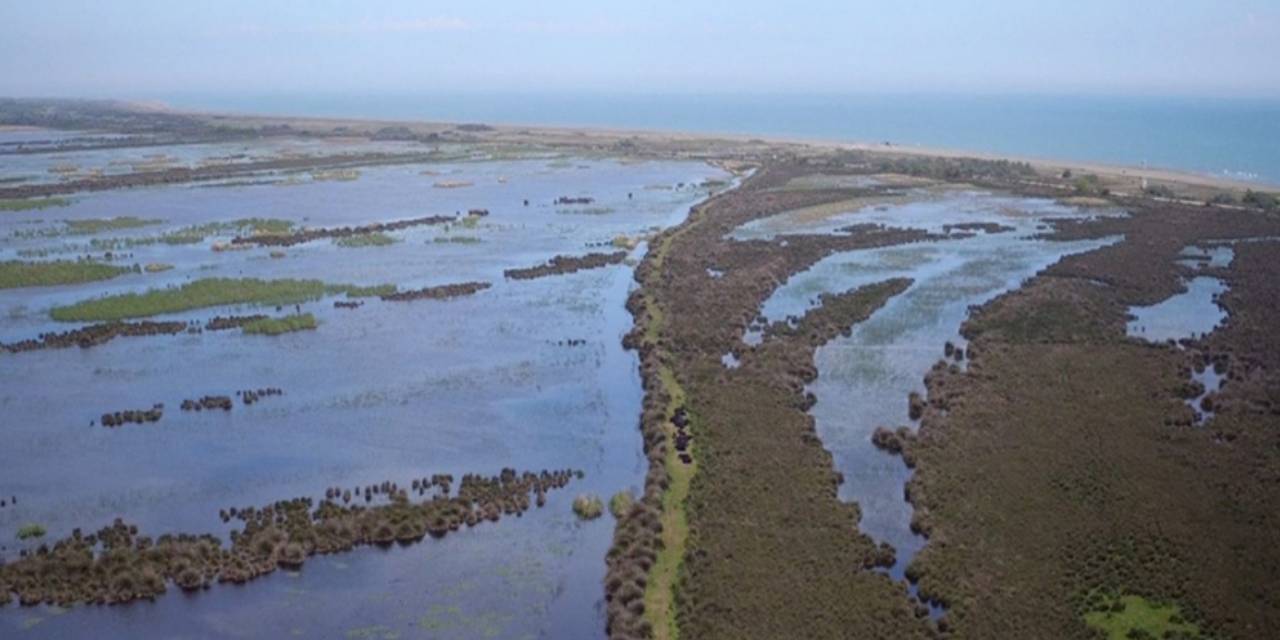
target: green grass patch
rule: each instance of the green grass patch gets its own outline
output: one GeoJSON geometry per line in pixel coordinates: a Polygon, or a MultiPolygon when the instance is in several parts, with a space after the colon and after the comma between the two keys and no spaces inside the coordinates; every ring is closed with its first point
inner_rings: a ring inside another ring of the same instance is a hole
{"type": "Polygon", "coordinates": [[[0,262],[0,289],[71,284],[105,280],[113,278],[132,269],[93,261],[76,261],[64,260],[40,262],[15,261],[0,262]]]}
{"type": "Polygon", "coordinates": [[[8,211],[12,212],[34,210],[40,210],[55,207],[64,207],[70,205],[72,201],[70,199],[58,197],[51,197],[47,198],[23,199],[0,199],[0,211],[8,211]]]}
{"type": "MultiPolygon", "coordinates": [[[[665,465],[671,481],[664,494],[660,520],[662,524],[661,539],[663,543],[659,550],[644,594],[645,616],[653,626],[655,639],[674,640],[679,637],[675,608],[676,591],[689,532],[685,503],[688,497],[693,476],[697,469],[697,458],[690,464],[682,464],[674,447],[668,447],[665,465]]],[[[677,408],[685,404],[685,394],[670,367],[664,366],[659,371],[660,381],[671,397],[666,414],[671,416],[677,408]]],[[[666,420],[664,427],[668,441],[674,441],[676,429],[666,420]]]]}
{"type": "Polygon", "coordinates": [[[364,286],[350,285],[329,285],[328,289],[328,293],[335,294],[344,294],[349,298],[381,297],[393,294],[397,292],[397,286],[389,284],[364,286]]]}
{"type": "Polygon", "coordinates": [[[34,523],[29,523],[22,526],[18,529],[17,536],[18,540],[24,540],[43,537],[46,533],[46,529],[41,525],[34,523]]]}
{"type": "MultiPolygon", "coordinates": [[[[660,546],[643,595],[644,615],[651,625],[655,640],[678,640],[680,632],[676,617],[675,602],[681,568],[689,532],[686,505],[693,477],[698,467],[695,445],[689,449],[693,461],[689,464],[682,464],[674,447],[668,447],[664,463],[670,481],[663,496],[660,520],[662,526],[660,546]]],[[[686,405],[686,394],[669,365],[662,365],[659,370],[659,380],[669,399],[666,409],[666,416],[673,415],[677,408],[686,405]]],[[[649,311],[649,321],[644,331],[645,341],[657,344],[665,323],[665,311],[653,298],[651,293],[646,293],[646,307],[649,311]]],[[[688,232],[687,225],[666,236],[656,248],[652,256],[653,273],[659,273],[675,239],[688,232]]],[[[676,428],[667,420],[663,426],[668,441],[674,441],[676,428]]]]}
{"type": "Polygon", "coordinates": [[[318,280],[281,279],[277,280],[214,278],[206,278],[174,287],[150,290],[144,293],[129,293],[82,301],[71,305],[56,307],[51,310],[51,317],[56,321],[77,322],[125,320],[211,307],[241,304],[264,305],[295,304],[318,299],[326,295],[346,294],[350,297],[383,295],[396,289],[392,284],[367,287],[351,285],[330,285],[318,280]]]}
{"type": "Polygon", "coordinates": [[[67,233],[75,235],[91,235],[109,231],[130,229],[159,224],[164,220],[154,219],[145,219],[132,216],[119,216],[110,218],[96,219],[66,220],[67,233]]]}
{"type": "Polygon", "coordinates": [[[383,232],[375,232],[341,237],[334,240],[334,244],[341,247],[348,248],[377,247],[385,246],[397,243],[397,239],[383,232]]]}
{"type": "Polygon", "coordinates": [[[1137,595],[1125,595],[1117,597],[1095,591],[1089,598],[1091,610],[1084,615],[1085,622],[1090,626],[1103,632],[1109,640],[1155,639],[1168,637],[1190,639],[1203,637],[1198,626],[1183,619],[1178,606],[1173,604],[1157,604],[1137,595]]]}
{"type": "Polygon", "coordinates": [[[295,226],[292,221],[282,219],[251,217],[236,220],[229,224],[238,230],[246,230],[252,233],[259,234],[281,234],[291,232],[295,226]]]}
{"type": "Polygon", "coordinates": [[[243,334],[272,335],[277,335],[299,331],[316,329],[318,324],[314,316],[310,313],[288,315],[280,318],[266,318],[245,324],[242,328],[243,334]]]}
{"type": "Polygon", "coordinates": [[[433,243],[444,244],[477,244],[483,242],[479,237],[471,236],[438,236],[433,239],[433,243]]]}

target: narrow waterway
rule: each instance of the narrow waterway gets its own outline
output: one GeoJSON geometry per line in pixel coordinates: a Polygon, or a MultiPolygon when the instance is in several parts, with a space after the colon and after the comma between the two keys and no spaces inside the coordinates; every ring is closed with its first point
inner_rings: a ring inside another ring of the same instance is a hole
{"type": "MultiPolygon", "coordinates": [[[[894,579],[903,579],[907,565],[927,541],[911,532],[912,506],[904,500],[904,486],[912,474],[900,458],[877,449],[870,440],[877,427],[916,427],[908,414],[908,396],[912,391],[924,394],[923,376],[944,354],[945,343],[966,347],[958,332],[970,309],[1016,287],[1065,255],[1089,251],[1118,239],[1054,242],[1034,239],[1047,218],[1097,215],[1044,200],[1015,198],[974,191],[958,191],[896,206],[878,206],[841,216],[838,220],[804,224],[796,232],[828,231],[857,221],[941,231],[948,225],[992,223],[988,231],[958,234],[951,240],[847,252],[833,255],[792,278],[763,305],[763,314],[771,321],[799,315],[824,292],[837,292],[894,277],[911,277],[915,284],[854,328],[849,336],[837,338],[818,350],[815,361],[820,375],[809,389],[818,399],[812,410],[819,434],[845,478],[839,497],[859,503],[862,513],[861,529],[878,542],[889,542],[896,550],[897,563],[887,570],[894,579]]],[[[767,226],[786,222],[774,219],[767,226]]]]}

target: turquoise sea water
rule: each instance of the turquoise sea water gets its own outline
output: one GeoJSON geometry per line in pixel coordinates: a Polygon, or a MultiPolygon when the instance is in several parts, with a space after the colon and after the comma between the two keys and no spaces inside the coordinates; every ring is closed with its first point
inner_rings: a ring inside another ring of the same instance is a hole
{"type": "Polygon", "coordinates": [[[1133,97],[893,95],[857,96],[538,94],[482,94],[174,95],[157,97],[173,106],[270,114],[416,119],[514,124],[572,125],[799,137],[949,148],[1040,158],[1052,158],[1175,169],[1280,185],[1280,100],[1133,97]]]}

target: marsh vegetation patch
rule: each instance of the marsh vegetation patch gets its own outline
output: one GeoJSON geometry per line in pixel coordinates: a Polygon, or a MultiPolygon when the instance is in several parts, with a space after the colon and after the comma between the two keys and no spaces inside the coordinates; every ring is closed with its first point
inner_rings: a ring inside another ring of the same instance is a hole
{"type": "Polygon", "coordinates": [[[49,313],[54,320],[65,322],[113,321],[145,317],[204,308],[244,304],[262,306],[296,304],[319,299],[327,295],[346,294],[349,298],[389,294],[388,286],[369,287],[327,284],[319,280],[305,280],[289,279],[267,280],[252,278],[206,278],[174,287],[149,290],[143,293],[128,293],[87,300],[70,305],[54,307],[49,313]]]}
{"type": "Polygon", "coordinates": [[[0,262],[0,290],[13,288],[53,286],[108,280],[123,274],[133,272],[135,268],[113,265],[91,260],[21,261],[12,260],[0,262]]]}

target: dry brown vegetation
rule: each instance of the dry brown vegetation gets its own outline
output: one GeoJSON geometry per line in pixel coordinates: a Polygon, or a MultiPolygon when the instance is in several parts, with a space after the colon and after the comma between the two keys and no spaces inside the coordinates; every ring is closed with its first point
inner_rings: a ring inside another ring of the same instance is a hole
{"type": "Polygon", "coordinates": [[[504,276],[511,279],[524,280],[556,275],[572,273],[586,269],[592,269],[621,263],[627,256],[626,250],[609,253],[592,253],[581,256],[573,256],[557,255],[544,264],[528,268],[508,269],[504,271],[504,276]]]}
{"type": "Polygon", "coordinates": [[[963,329],[970,342],[968,371],[942,367],[927,379],[929,398],[918,439],[908,446],[919,467],[908,492],[917,509],[915,525],[931,539],[908,572],[920,580],[921,593],[947,604],[955,637],[1097,637],[1082,619],[1102,593],[1125,593],[1176,604],[1209,638],[1263,638],[1280,625],[1276,578],[1280,573],[1279,492],[1280,474],[1280,345],[1273,326],[1280,309],[1280,241],[1240,242],[1231,268],[1218,271],[1232,289],[1220,300],[1229,312],[1227,323],[1203,339],[1156,346],[1124,337],[1127,306],[1158,302],[1182,289],[1177,252],[1195,242],[1278,235],[1280,221],[1265,214],[1129,201],[1133,217],[1058,224],[1057,238],[1125,234],[1125,242],[1063,260],[1025,286],[982,307],[963,329]],[[1183,401],[1192,366],[1223,366],[1229,379],[1213,403],[1216,414],[1204,427],[1193,427],[1192,411],[1183,401]]]}
{"type": "Polygon", "coordinates": [[[663,492],[670,480],[664,464],[669,443],[664,425],[673,418],[659,370],[669,368],[686,394],[697,467],[686,504],[689,533],[675,594],[675,614],[681,636],[700,638],[785,637],[841,637],[858,633],[882,637],[927,637],[931,626],[917,618],[902,586],[864,567],[879,565],[893,550],[882,549],[857,531],[858,507],[837,500],[838,478],[806,412],[812,401],[802,389],[817,374],[811,359],[816,348],[866,316],[910,283],[897,279],[838,295],[829,295],[794,326],[778,323],[768,328],[762,345],[746,349],[740,341],[767,296],[789,277],[836,251],[932,239],[922,231],[865,227],[843,236],[789,236],[784,240],[737,242],[725,236],[743,222],[798,208],[851,198],[851,190],[771,191],[775,187],[812,169],[801,164],[776,164],[738,188],[695,208],[687,222],[656,237],[652,246],[666,246],[659,259],[652,251],[637,271],[642,288],[628,302],[638,321],[626,344],[639,350],[646,394],[641,426],[650,463],[644,495],[618,524],[606,585],[610,636],[620,639],[653,633],[652,619],[666,612],[644,612],[643,593],[656,553],[663,492]],[[719,358],[731,349],[741,357],[741,367],[726,371],[719,358]],[[723,275],[711,278],[709,268],[723,275]]]}

